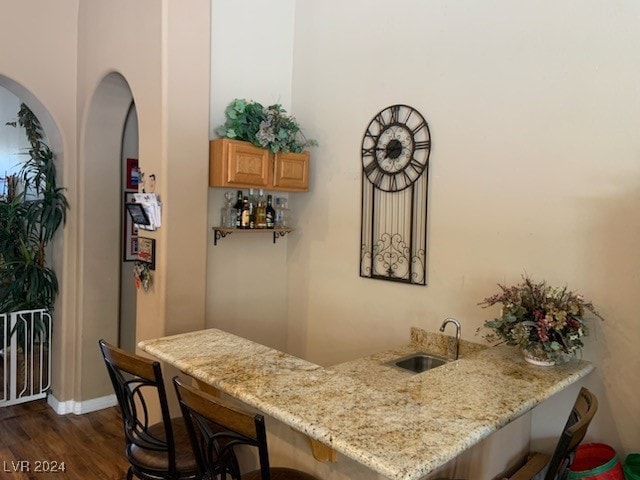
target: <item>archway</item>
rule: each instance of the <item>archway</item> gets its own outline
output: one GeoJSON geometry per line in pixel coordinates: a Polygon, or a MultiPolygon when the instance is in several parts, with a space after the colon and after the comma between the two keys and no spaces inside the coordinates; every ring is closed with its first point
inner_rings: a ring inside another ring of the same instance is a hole
{"type": "MultiPolygon", "coordinates": [[[[134,261],[137,257],[137,227],[126,215],[122,206],[123,218],[121,224],[124,229],[122,233],[123,243],[123,254],[121,260],[119,332],[118,345],[123,349],[130,352],[136,352],[136,324],[137,292],[134,277],[134,261]]],[[[139,148],[137,110],[134,102],[132,102],[125,121],[122,138],[122,153],[121,157],[122,173],[122,194],[123,204],[132,199],[133,193],[137,191],[137,185],[138,175],[131,175],[139,170],[136,168],[139,148]]]]}
{"type": "Polygon", "coordinates": [[[84,399],[103,399],[106,405],[113,394],[97,347],[97,339],[103,338],[114,344],[118,343],[120,292],[122,202],[121,165],[123,130],[133,99],[131,89],[122,75],[114,72],[104,77],[95,90],[87,109],[81,132],[79,193],[81,208],[79,224],[80,233],[79,250],[79,314],[82,332],[77,378],[80,389],[78,397],[84,399]]]}
{"type": "MultiPolygon", "coordinates": [[[[55,163],[57,168],[58,184],[64,187],[63,174],[65,157],[61,132],[45,105],[28,89],[18,82],[4,75],[0,75],[0,86],[18,99],[18,103],[25,103],[39,120],[43,130],[46,142],[55,156],[55,163]]],[[[64,375],[71,357],[68,353],[73,351],[75,345],[72,338],[67,339],[66,354],[63,354],[62,342],[66,332],[73,331],[73,321],[66,318],[63,298],[68,293],[62,285],[52,313],[54,333],[52,337],[51,382],[52,391],[61,390],[64,375]]],[[[51,250],[47,252],[47,263],[56,273],[59,284],[63,285],[65,274],[64,270],[65,261],[63,245],[67,234],[63,230],[58,232],[49,246],[51,250]]]]}

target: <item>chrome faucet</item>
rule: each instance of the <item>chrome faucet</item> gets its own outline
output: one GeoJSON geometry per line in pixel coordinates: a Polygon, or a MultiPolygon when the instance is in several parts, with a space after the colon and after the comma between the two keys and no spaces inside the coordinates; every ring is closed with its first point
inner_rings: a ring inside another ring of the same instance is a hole
{"type": "Polygon", "coordinates": [[[442,324],[439,329],[440,332],[444,332],[445,328],[448,323],[453,323],[456,328],[456,339],[455,352],[455,356],[454,360],[457,360],[459,357],[459,349],[461,334],[461,327],[460,322],[453,318],[447,318],[442,324]]]}

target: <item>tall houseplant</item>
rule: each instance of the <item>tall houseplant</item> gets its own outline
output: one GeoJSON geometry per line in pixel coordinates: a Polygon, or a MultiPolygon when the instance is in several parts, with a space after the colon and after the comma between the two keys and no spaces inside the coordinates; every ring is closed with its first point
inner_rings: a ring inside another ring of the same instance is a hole
{"type": "Polygon", "coordinates": [[[0,312],[4,313],[22,310],[43,308],[51,310],[58,292],[58,282],[55,272],[47,263],[47,248],[59,228],[64,224],[69,206],[63,188],[57,185],[55,161],[55,156],[43,139],[43,130],[37,118],[25,104],[21,104],[18,114],[19,125],[25,129],[30,146],[17,176],[7,182],[18,186],[9,190],[7,197],[0,201],[0,312]]]}

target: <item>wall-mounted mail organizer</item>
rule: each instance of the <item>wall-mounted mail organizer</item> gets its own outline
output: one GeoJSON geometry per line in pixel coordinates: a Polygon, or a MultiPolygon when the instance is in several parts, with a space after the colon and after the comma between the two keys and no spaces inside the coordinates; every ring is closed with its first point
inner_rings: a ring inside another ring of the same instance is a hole
{"type": "Polygon", "coordinates": [[[134,202],[126,203],[125,206],[134,223],[141,229],[146,230],[153,231],[161,226],[161,204],[156,193],[134,193],[134,202]]]}

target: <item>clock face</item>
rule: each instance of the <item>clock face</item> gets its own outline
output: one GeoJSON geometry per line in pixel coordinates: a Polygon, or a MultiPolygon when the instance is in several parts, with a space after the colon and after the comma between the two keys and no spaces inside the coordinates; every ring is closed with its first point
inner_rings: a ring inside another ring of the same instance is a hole
{"type": "Polygon", "coordinates": [[[406,105],[394,105],[386,108],[377,114],[369,124],[363,137],[362,146],[362,154],[363,170],[368,179],[377,189],[389,192],[404,190],[410,186],[421,176],[427,165],[431,146],[428,124],[422,115],[416,110],[406,105]]]}

